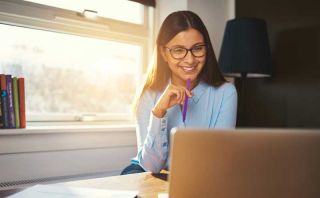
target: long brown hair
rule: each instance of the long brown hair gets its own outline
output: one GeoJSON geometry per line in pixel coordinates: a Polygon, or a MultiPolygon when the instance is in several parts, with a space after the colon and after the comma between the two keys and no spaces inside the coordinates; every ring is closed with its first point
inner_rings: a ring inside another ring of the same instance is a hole
{"type": "Polygon", "coordinates": [[[140,98],[145,91],[149,89],[156,91],[160,91],[164,90],[168,83],[171,76],[171,71],[168,65],[164,60],[160,53],[161,47],[165,46],[174,36],[183,31],[185,31],[191,28],[198,30],[203,36],[206,47],[206,57],[205,64],[202,70],[199,75],[199,79],[209,85],[216,87],[221,85],[226,81],[222,75],[219,69],[217,61],[211,42],[208,32],[204,24],[198,15],[190,11],[178,11],[172,13],[166,17],[160,29],[156,42],[156,50],[154,56],[155,59],[148,71],[147,76],[142,88],[138,93],[135,103],[135,110],[137,106],[140,98]]]}

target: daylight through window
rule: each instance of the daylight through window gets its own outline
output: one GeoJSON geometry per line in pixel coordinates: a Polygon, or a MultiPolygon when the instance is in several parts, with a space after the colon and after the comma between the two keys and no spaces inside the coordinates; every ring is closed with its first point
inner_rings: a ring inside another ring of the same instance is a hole
{"type": "Polygon", "coordinates": [[[111,41],[102,40],[71,35],[4,25],[0,25],[0,30],[1,34],[0,41],[1,45],[0,50],[0,63],[2,70],[0,73],[9,73],[20,76],[24,76],[26,80],[26,95],[27,113],[31,114],[70,113],[83,114],[102,113],[129,113],[130,109],[130,103],[132,102],[137,80],[139,68],[141,64],[141,46],[111,41]]]}
{"type": "MultiPolygon", "coordinates": [[[[144,6],[133,2],[119,0],[119,4],[126,2],[127,9],[137,10],[131,13],[135,21],[122,22],[101,17],[96,21],[91,21],[80,16],[70,8],[65,7],[63,11],[49,6],[56,6],[53,2],[71,2],[69,1],[41,1],[48,6],[39,6],[29,1],[13,2],[7,1],[0,2],[0,30],[1,34],[0,41],[0,73],[9,74],[25,77],[26,107],[27,121],[77,121],[86,116],[92,116],[94,120],[100,121],[107,120],[126,120],[131,119],[132,104],[137,87],[141,80],[143,67],[146,63],[148,49],[150,38],[147,26],[144,6]],[[19,6],[24,9],[15,9],[19,6]]],[[[90,1],[92,5],[103,7],[98,1],[90,1]]],[[[109,2],[108,9],[114,4],[109,2]]],[[[38,4],[40,1],[34,0],[38,4]]],[[[104,12],[100,9],[99,13],[104,12]]]]}

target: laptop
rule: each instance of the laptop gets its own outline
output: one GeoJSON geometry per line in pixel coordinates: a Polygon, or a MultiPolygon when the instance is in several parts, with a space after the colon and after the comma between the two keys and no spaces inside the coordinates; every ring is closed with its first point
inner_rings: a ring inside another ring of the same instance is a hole
{"type": "Polygon", "coordinates": [[[209,198],[320,198],[320,130],[292,129],[235,129],[229,130],[207,129],[173,129],[170,154],[169,197],[174,198],[202,197],[209,198]]]}

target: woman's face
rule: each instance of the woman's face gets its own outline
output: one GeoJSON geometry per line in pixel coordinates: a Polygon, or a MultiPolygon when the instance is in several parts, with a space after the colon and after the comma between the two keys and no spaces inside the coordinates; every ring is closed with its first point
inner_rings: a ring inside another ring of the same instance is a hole
{"type": "Polygon", "coordinates": [[[179,33],[169,41],[166,45],[161,48],[161,53],[164,60],[168,63],[169,67],[172,72],[171,80],[173,84],[180,85],[185,85],[187,80],[189,79],[194,83],[198,78],[198,76],[204,66],[206,58],[206,50],[203,36],[197,29],[190,28],[189,30],[183,31],[179,33]]]}

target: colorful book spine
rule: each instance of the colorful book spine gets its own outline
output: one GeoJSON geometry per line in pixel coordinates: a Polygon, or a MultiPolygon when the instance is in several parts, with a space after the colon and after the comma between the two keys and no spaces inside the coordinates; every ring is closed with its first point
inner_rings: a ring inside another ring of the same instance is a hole
{"type": "Polygon", "coordinates": [[[25,103],[25,87],[24,78],[18,78],[18,83],[19,99],[19,107],[20,123],[20,128],[26,128],[26,120],[25,103]]]}
{"type": "Polygon", "coordinates": [[[6,76],[4,74],[0,74],[1,88],[1,100],[2,116],[3,128],[9,128],[9,119],[8,104],[7,106],[8,100],[8,95],[7,91],[6,76]]]}
{"type": "Polygon", "coordinates": [[[16,77],[12,78],[13,90],[14,107],[15,119],[15,124],[16,128],[20,128],[20,121],[19,104],[19,96],[18,83],[18,79],[19,78],[16,77]]]}
{"type": "Polygon", "coordinates": [[[13,93],[12,80],[12,76],[10,75],[6,75],[7,87],[8,97],[8,101],[7,105],[8,103],[9,120],[9,128],[15,128],[15,122],[14,105],[13,93]]]}
{"type": "MultiPolygon", "coordinates": [[[[3,128],[4,127],[3,122],[2,111],[2,107],[1,103],[2,105],[1,93],[0,91],[0,128],[3,128]]],[[[0,88],[1,86],[1,79],[0,81],[0,88]]]]}

